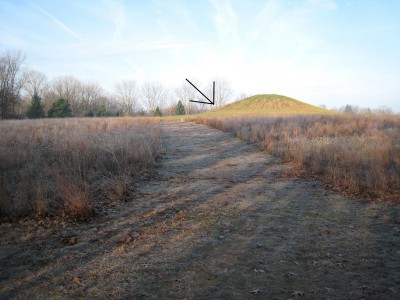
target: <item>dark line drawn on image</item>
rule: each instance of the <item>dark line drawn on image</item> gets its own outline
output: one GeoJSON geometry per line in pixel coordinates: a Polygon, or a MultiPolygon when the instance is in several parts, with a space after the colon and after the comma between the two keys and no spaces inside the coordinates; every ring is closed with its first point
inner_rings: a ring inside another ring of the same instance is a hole
{"type": "Polygon", "coordinates": [[[210,104],[214,105],[215,101],[215,81],[213,81],[213,94],[212,101],[203,93],[192,83],[187,79],[185,80],[196,89],[200,94],[206,98],[209,102],[202,101],[190,100],[188,101],[193,102],[206,104],[210,104]]]}

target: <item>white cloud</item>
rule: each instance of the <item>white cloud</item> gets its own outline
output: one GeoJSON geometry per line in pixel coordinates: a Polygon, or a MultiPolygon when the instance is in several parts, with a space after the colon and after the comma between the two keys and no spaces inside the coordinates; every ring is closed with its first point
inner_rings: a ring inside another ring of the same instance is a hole
{"type": "Polygon", "coordinates": [[[219,37],[222,43],[227,43],[232,44],[238,40],[237,27],[237,17],[235,12],[229,0],[209,0],[213,5],[215,9],[215,14],[214,19],[215,25],[219,35],[219,37]]]}
{"type": "Polygon", "coordinates": [[[121,2],[114,0],[103,0],[104,5],[105,3],[105,7],[107,10],[107,14],[114,25],[114,33],[113,35],[115,39],[119,39],[123,37],[123,34],[126,27],[127,21],[127,19],[125,11],[124,6],[121,2]]]}

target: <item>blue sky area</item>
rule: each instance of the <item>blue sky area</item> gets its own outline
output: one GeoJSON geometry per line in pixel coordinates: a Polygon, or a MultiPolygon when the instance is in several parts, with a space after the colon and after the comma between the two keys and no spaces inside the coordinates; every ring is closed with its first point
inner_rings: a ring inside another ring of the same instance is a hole
{"type": "Polygon", "coordinates": [[[400,113],[400,0],[358,0],[239,1],[229,0],[191,1],[187,0],[125,1],[71,0],[67,1],[43,0],[0,0],[0,52],[10,49],[18,49],[26,54],[26,61],[30,68],[43,72],[51,79],[58,76],[71,75],[81,80],[94,80],[111,92],[115,83],[123,79],[131,79],[140,82],[158,80],[171,89],[183,84],[187,78],[205,83],[216,77],[222,77],[230,82],[237,96],[242,93],[249,95],[264,93],[282,94],[316,105],[324,104],[328,107],[339,107],[348,103],[364,107],[378,108],[385,105],[400,113]]]}

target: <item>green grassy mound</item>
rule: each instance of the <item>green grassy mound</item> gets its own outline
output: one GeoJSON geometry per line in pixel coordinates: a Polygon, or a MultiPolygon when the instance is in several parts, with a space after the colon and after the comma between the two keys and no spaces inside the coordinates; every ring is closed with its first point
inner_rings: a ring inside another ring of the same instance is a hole
{"type": "Polygon", "coordinates": [[[280,95],[272,94],[262,94],[249,97],[210,111],[203,114],[206,115],[276,115],[299,114],[331,114],[334,112],[318,107],[314,106],[292,98],[280,95]]]}

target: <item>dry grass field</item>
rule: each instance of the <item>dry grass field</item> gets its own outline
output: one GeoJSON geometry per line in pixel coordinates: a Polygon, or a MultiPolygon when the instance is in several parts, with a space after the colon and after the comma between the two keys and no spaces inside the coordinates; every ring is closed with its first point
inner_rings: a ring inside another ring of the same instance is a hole
{"type": "MultiPolygon", "coordinates": [[[[323,186],[319,180],[302,176],[284,176],[292,163],[282,164],[281,160],[225,132],[192,122],[160,122],[163,150],[156,169],[157,174],[148,181],[142,181],[136,192],[125,201],[115,201],[113,207],[107,207],[107,214],[99,214],[88,222],[73,222],[57,218],[33,219],[23,218],[14,223],[0,222],[0,299],[297,299],[397,299],[400,292],[400,206],[382,202],[366,202],[339,194],[323,186]]],[[[98,121],[111,124],[120,120],[98,121]]],[[[146,136],[152,128],[146,125],[146,136]]]]}
{"type": "Polygon", "coordinates": [[[79,119],[16,120],[0,121],[0,219],[10,219],[26,216],[45,216],[59,214],[70,216],[79,219],[87,219],[97,210],[101,210],[100,202],[111,202],[129,195],[131,189],[135,188],[135,182],[145,175],[155,163],[156,157],[160,154],[161,142],[159,120],[150,118],[107,118],[79,119]]]}
{"type": "Polygon", "coordinates": [[[275,99],[273,95],[267,99],[251,98],[250,102],[238,102],[248,114],[254,103],[266,110],[281,109],[282,115],[226,115],[223,109],[213,115],[204,114],[185,119],[202,123],[174,121],[169,118],[92,118],[1,121],[0,129],[0,299],[290,299],[300,297],[311,299],[397,299],[400,291],[400,181],[400,116],[316,114],[317,110],[293,99],[275,99]],[[293,115],[291,111],[313,109],[304,115],[293,115]]]}
{"type": "Polygon", "coordinates": [[[400,203],[400,116],[396,115],[309,115],[305,116],[222,117],[197,117],[192,119],[199,123],[208,125],[226,132],[232,132],[239,138],[259,145],[270,153],[281,158],[285,162],[294,162],[308,172],[321,178],[332,187],[360,196],[377,200],[381,199],[393,202],[400,203]]]}

